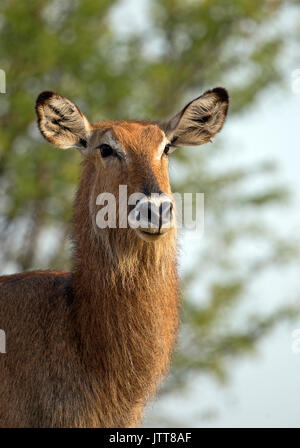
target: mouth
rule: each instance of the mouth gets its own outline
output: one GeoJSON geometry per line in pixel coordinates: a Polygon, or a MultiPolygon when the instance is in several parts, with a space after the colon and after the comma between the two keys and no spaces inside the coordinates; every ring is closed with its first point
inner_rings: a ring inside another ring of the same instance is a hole
{"type": "Polygon", "coordinates": [[[144,240],[148,242],[153,242],[158,240],[165,236],[165,233],[155,232],[147,232],[139,229],[135,229],[136,232],[139,237],[144,240]]]}

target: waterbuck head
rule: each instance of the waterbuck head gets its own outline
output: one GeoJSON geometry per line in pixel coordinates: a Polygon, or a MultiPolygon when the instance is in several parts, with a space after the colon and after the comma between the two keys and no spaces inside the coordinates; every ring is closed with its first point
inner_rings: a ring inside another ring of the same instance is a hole
{"type": "MultiPolygon", "coordinates": [[[[155,241],[175,229],[174,207],[168,173],[168,156],[177,146],[198,146],[207,142],[221,130],[226,117],[228,106],[228,94],[224,88],[216,88],[206,92],[188,104],[177,114],[165,123],[158,123],[142,121],[107,121],[91,124],[76,105],[71,101],[53,92],[45,91],[38,96],[36,106],[39,127],[42,134],[53,145],[60,148],[77,148],[93,167],[95,180],[90,199],[94,211],[97,205],[105,205],[105,200],[113,199],[114,211],[106,203],[105,213],[98,215],[97,225],[101,228],[101,218],[113,228],[126,228],[128,224],[131,232],[147,241],[155,241]],[[121,205],[120,186],[126,186],[126,203],[121,205]],[[111,212],[115,213],[111,220],[103,218],[111,212]],[[98,197],[103,193],[103,201],[98,197]]],[[[93,228],[98,231],[97,226],[93,228]]]]}

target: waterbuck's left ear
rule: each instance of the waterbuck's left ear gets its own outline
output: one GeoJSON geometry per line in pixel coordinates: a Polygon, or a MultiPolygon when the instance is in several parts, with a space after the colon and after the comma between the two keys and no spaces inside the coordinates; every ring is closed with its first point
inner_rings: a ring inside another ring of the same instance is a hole
{"type": "Polygon", "coordinates": [[[86,118],[77,106],[73,102],[58,94],[50,91],[43,91],[38,97],[36,103],[36,110],[39,128],[43,136],[53,145],[64,149],[74,147],[82,149],[82,153],[87,146],[87,144],[89,135],[91,130],[91,126],[86,118]]]}
{"type": "Polygon", "coordinates": [[[163,128],[172,146],[186,146],[184,145],[197,146],[206,143],[216,134],[221,130],[227,114],[229,102],[229,96],[225,89],[219,87],[212,90],[206,91],[204,94],[187,104],[183,110],[176,115],[163,126],[163,128]]]}

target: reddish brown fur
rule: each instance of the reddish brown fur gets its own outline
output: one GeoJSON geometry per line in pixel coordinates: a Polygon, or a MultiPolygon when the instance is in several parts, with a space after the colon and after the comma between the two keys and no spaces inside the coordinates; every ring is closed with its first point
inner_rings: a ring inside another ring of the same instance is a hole
{"type": "Polygon", "coordinates": [[[111,192],[118,198],[119,184],[128,185],[128,193],[141,192],[147,195],[163,191],[172,198],[168,174],[168,159],[164,152],[171,145],[199,145],[208,141],[222,128],[228,109],[228,95],[225,89],[216,88],[195,99],[161,128],[154,123],[130,121],[96,123],[92,126],[74,103],[54,92],[43,92],[39,95],[36,106],[39,128],[46,139],[61,148],[77,147],[84,156],[83,171],[75,202],[73,231],[74,251],[72,273],[60,273],[55,271],[26,273],[0,278],[0,328],[6,332],[7,344],[6,354],[0,354],[0,427],[131,427],[139,424],[146,401],[152,396],[168,366],[178,324],[178,283],[176,261],[176,231],[173,218],[168,232],[143,235],[130,228],[99,229],[96,225],[96,198],[100,192],[111,192]],[[107,130],[121,148],[114,149],[114,157],[102,158],[98,148],[107,130]]]}
{"type": "Polygon", "coordinates": [[[163,191],[170,192],[167,170],[167,160],[155,161],[153,156],[163,134],[156,125],[123,122],[118,124],[106,123],[95,126],[100,132],[113,125],[115,134],[132,156],[131,172],[117,172],[108,179],[99,155],[91,155],[85,159],[74,210],[74,268],[71,274],[39,271],[0,278],[0,326],[7,334],[7,354],[0,354],[0,427],[131,427],[139,424],[145,403],[153,394],[168,365],[177,326],[178,285],[176,263],[175,229],[170,230],[161,240],[154,243],[143,242],[132,229],[112,229],[96,234],[91,223],[89,205],[101,191],[117,192],[117,186],[130,178],[129,190],[138,191],[146,184],[156,181],[163,191]]]}

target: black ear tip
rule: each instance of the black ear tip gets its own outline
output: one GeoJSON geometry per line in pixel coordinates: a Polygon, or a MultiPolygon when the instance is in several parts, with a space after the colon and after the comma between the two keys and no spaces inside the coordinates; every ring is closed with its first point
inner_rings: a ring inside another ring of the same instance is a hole
{"type": "Polygon", "coordinates": [[[218,96],[220,100],[224,102],[229,103],[229,96],[228,92],[225,88],[221,87],[217,87],[211,90],[213,91],[210,92],[214,92],[218,96]]]}
{"type": "Polygon", "coordinates": [[[42,91],[38,96],[36,102],[36,107],[41,106],[39,105],[44,105],[49,99],[55,95],[55,93],[51,91],[42,91]]]}

